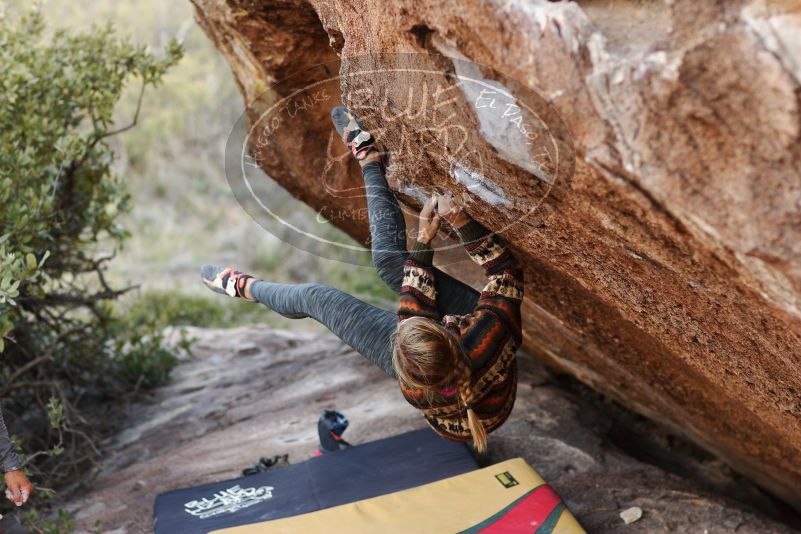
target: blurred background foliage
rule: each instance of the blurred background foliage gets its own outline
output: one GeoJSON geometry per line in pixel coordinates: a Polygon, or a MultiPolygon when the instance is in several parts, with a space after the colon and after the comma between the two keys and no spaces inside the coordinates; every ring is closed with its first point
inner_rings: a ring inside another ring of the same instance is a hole
{"type": "Polygon", "coordinates": [[[83,33],[60,30],[48,33],[39,9],[35,9],[0,20],[0,124],[0,301],[1,398],[7,399],[7,417],[29,475],[42,481],[36,500],[52,495],[52,486],[75,485],[99,455],[96,442],[106,431],[112,404],[129,393],[163,384],[176,360],[173,351],[164,347],[162,329],[151,321],[135,326],[115,308],[115,301],[131,288],[113,286],[105,277],[106,266],[128,235],[117,219],[132,207],[123,178],[113,170],[115,154],[108,141],[135,126],[145,89],[159,85],[166,71],[179,61],[183,52],[176,40],[167,41],[160,55],[153,55],[144,47],[116,37],[110,26],[95,26],[83,33]],[[137,104],[126,125],[118,126],[114,111],[125,87],[137,86],[137,104]]]}
{"type": "MultiPolygon", "coordinates": [[[[179,356],[175,345],[164,344],[164,329],[169,326],[232,326],[256,322],[287,328],[321,328],[311,321],[289,321],[263,308],[212,295],[198,282],[198,265],[208,261],[234,266],[275,282],[326,282],[383,307],[393,306],[393,296],[372,270],[332,261],[290,247],[252,221],[233,198],[224,175],[224,149],[227,136],[242,111],[242,100],[225,61],[193,21],[191,4],[184,0],[97,0],[90,2],[51,0],[39,4],[40,19],[21,20],[32,4],[23,0],[0,0],[0,67],[3,86],[0,174],[0,333],[5,345],[0,362],[5,419],[27,459],[27,469],[39,487],[60,488],[62,495],[90,481],[99,438],[112,430],[107,424],[132,396],[166,381],[179,356]],[[76,183],[68,200],[64,200],[62,177],[77,162],[76,183]],[[130,124],[140,109],[136,126],[117,135],[105,136],[130,124]],[[140,100],[143,79],[150,83],[140,100]],[[57,85],[68,92],[56,96],[57,85]]],[[[316,215],[305,205],[292,201],[282,215],[301,228],[316,215]]],[[[33,508],[27,518],[40,532],[68,530],[68,517],[48,525],[33,508]]],[[[349,239],[331,225],[328,239],[349,239]]],[[[178,344],[188,355],[189,339],[178,344]]]]}
{"type": "MultiPolygon", "coordinates": [[[[123,297],[126,302],[144,295],[156,304],[165,300],[154,294],[169,290],[176,301],[187,297],[187,308],[195,307],[197,298],[220,309],[206,316],[215,320],[197,326],[233,326],[246,322],[258,322],[286,328],[318,328],[312,321],[293,322],[254,306],[220,298],[203,289],[198,277],[199,265],[210,262],[231,265],[276,282],[323,282],[341,288],[377,305],[394,306],[394,297],[371,269],[333,261],[291,247],[255,223],[238,204],[229,190],[224,168],[224,148],[229,134],[243,111],[243,102],[227,63],[193,20],[193,9],[189,0],[144,0],[80,2],[76,0],[47,0],[42,13],[53,27],[88,28],[93,24],[111,22],[119,35],[160,51],[173,36],[181,42],[186,53],[180,62],[166,73],[162,85],[147,92],[137,127],[110,141],[117,155],[114,170],[125,178],[134,208],[118,220],[132,234],[109,267],[108,279],[119,283],[140,285],[139,291],[123,297]]],[[[319,231],[314,211],[298,200],[289,203],[280,215],[299,228],[319,231]]],[[[132,116],[138,96],[136,87],[130,87],[123,95],[116,113],[121,123],[132,116]]],[[[332,224],[324,237],[336,241],[353,242],[332,224]]],[[[269,180],[262,190],[279,192],[280,186],[269,180]]],[[[10,7],[29,4],[23,0],[5,0],[10,7]]],[[[177,312],[178,305],[169,306],[177,312]]]]}

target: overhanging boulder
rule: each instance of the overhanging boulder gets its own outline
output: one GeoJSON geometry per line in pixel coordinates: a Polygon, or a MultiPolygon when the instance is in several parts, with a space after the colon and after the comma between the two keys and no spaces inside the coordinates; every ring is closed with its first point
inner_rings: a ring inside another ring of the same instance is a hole
{"type": "MultiPolygon", "coordinates": [[[[472,216],[510,241],[526,266],[525,349],[634,409],[683,433],[786,500],[801,508],[801,228],[801,144],[799,140],[801,59],[801,11],[793,2],[623,2],[468,1],[456,3],[410,0],[393,2],[273,0],[193,0],[200,25],[227,58],[248,105],[252,123],[263,123],[278,102],[295,105],[298,113],[268,142],[251,147],[253,159],[268,175],[361,242],[368,236],[358,169],[334,154],[328,108],[341,100],[357,110],[405,110],[403,97],[422,88],[421,77],[399,74],[410,60],[441,70],[431,79],[457,98],[445,108],[456,113],[447,120],[464,130],[463,142],[442,135],[441,115],[397,113],[391,119],[367,112],[365,121],[392,153],[389,181],[413,209],[422,195],[445,189],[464,196],[472,216]],[[456,81],[475,78],[526,102],[547,130],[544,159],[514,152],[513,144],[492,138],[493,123],[479,112],[475,95],[456,81]],[[415,135],[396,135],[404,127],[415,135]]],[[[463,264],[451,264],[453,274],[470,278],[463,264]]]]}

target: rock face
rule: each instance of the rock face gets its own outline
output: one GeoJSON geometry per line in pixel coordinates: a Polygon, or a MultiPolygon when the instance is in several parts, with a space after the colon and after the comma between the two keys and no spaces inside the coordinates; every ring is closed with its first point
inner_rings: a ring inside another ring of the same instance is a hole
{"type": "MultiPolygon", "coordinates": [[[[65,505],[75,515],[78,532],[110,532],[126,534],[151,533],[154,496],[163,491],[235,477],[261,457],[287,453],[292,464],[309,458],[318,445],[316,421],[324,409],[339,409],[351,420],[346,438],[355,445],[426,426],[419,413],[403,400],[394,381],[330,334],[277,331],[259,325],[228,330],[190,329],[188,333],[196,340],[192,358],[175,369],[170,385],[157,390],[147,401],[131,407],[123,431],[103,447],[105,458],[90,488],[65,505]]],[[[630,532],[631,527],[643,532],[730,532],[762,534],[792,531],[734,502],[701,490],[699,485],[628,457],[608,441],[611,420],[592,404],[550,383],[548,372],[531,358],[521,362],[519,398],[508,423],[490,437],[491,462],[523,456],[554,487],[589,532],[630,532]],[[619,513],[636,506],[644,511],[634,527],[626,525],[619,513]]],[[[715,491],[721,493],[736,483],[719,470],[715,491]]],[[[759,493],[750,493],[746,485],[736,484],[745,491],[737,498],[758,504],[759,493]]]]}
{"type": "MultiPolygon", "coordinates": [[[[687,436],[774,493],[801,508],[801,254],[801,100],[801,9],[796,1],[765,0],[718,2],[675,0],[661,2],[504,0],[464,2],[331,0],[193,0],[200,25],[228,59],[249,108],[248,119],[262,131],[247,142],[250,154],[268,175],[359,240],[368,238],[358,167],[346,161],[331,132],[327,109],[341,100],[356,110],[391,153],[389,182],[411,209],[428,193],[447,190],[463,196],[470,215],[509,240],[526,266],[525,350],[623,403],[687,436]],[[489,94],[497,96],[505,114],[511,101],[524,110],[518,123],[498,110],[490,117],[478,103],[489,94]],[[442,106],[421,104],[423,94],[453,97],[442,106]]],[[[454,263],[450,272],[472,281],[474,273],[454,263]]]]}

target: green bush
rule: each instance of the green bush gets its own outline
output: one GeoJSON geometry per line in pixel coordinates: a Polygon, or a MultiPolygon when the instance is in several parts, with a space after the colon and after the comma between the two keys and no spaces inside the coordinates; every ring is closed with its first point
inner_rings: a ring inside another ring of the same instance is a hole
{"type": "Polygon", "coordinates": [[[158,85],[166,71],[181,58],[182,48],[172,41],[161,58],[116,36],[111,27],[97,27],[86,33],[47,32],[42,18],[35,10],[18,18],[0,17],[0,236],[0,397],[6,399],[6,420],[28,457],[27,471],[48,485],[80,481],[97,452],[93,442],[108,429],[110,403],[136,389],[154,387],[165,380],[176,359],[164,349],[156,321],[132,323],[127,316],[115,312],[114,300],[131,288],[113,288],[104,277],[105,267],[128,234],[117,219],[130,209],[130,200],[122,179],[112,170],[115,155],[107,140],[135,125],[138,113],[124,127],[114,126],[114,109],[126,87],[134,82],[141,102],[146,87],[158,85]]]}
{"type": "Polygon", "coordinates": [[[177,292],[171,293],[148,291],[138,296],[124,307],[124,312],[132,324],[146,324],[150,321],[156,321],[159,325],[168,326],[184,326],[217,327],[226,326],[226,322],[233,319],[234,314],[227,311],[225,304],[240,304],[237,309],[242,310],[242,302],[229,303],[214,295],[210,297],[186,294],[177,292]]]}
{"type": "MultiPolygon", "coordinates": [[[[214,295],[203,287],[199,287],[198,294],[189,294],[178,291],[167,293],[155,291],[146,291],[118,307],[118,313],[125,315],[127,324],[136,325],[150,324],[158,328],[170,326],[176,327],[189,326],[215,328],[227,328],[250,324],[264,324],[278,328],[285,328],[298,325],[291,320],[284,318],[260,305],[243,302],[237,299],[222,298],[218,295],[214,295]]],[[[315,326],[306,322],[306,328],[315,326]]]]}

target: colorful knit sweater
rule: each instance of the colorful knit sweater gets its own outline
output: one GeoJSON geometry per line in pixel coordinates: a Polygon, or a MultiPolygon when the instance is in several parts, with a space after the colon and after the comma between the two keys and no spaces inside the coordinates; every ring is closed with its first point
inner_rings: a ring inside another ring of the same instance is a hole
{"type": "MultiPolygon", "coordinates": [[[[488,281],[480,295],[475,311],[471,315],[458,316],[450,315],[440,318],[436,304],[436,292],[432,265],[433,251],[428,245],[416,243],[405,265],[398,312],[399,321],[414,316],[426,317],[438,322],[455,334],[471,364],[473,385],[475,396],[472,407],[487,431],[491,432],[501,426],[509,416],[515,400],[517,381],[516,351],[522,342],[520,306],[523,293],[523,275],[521,266],[516,259],[499,241],[477,222],[472,221],[456,230],[471,258],[484,268],[488,281]]],[[[471,441],[466,410],[460,400],[457,387],[446,388],[427,397],[423,391],[412,388],[400,381],[401,391],[409,403],[422,411],[432,428],[444,438],[455,441],[471,441]]]]}

